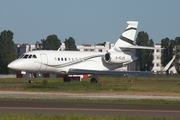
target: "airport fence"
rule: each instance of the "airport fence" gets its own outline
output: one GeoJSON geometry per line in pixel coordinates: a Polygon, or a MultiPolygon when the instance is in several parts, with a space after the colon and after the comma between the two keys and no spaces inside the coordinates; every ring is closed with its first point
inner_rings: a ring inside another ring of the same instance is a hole
{"type": "Polygon", "coordinates": [[[16,74],[0,74],[0,78],[16,78],[16,74]]]}

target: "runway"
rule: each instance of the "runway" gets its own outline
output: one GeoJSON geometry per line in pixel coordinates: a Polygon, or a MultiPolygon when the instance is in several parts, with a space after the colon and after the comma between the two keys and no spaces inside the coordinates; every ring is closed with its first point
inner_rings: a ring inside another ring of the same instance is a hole
{"type": "Polygon", "coordinates": [[[60,99],[58,98],[63,99],[63,98],[66,99],[151,99],[156,100],[160,99],[165,100],[180,100],[180,98],[179,94],[172,95],[170,94],[164,95],[157,93],[148,93],[130,92],[132,93],[124,92],[109,92],[91,93],[78,93],[60,92],[32,92],[14,91],[0,91],[0,98],[40,98],[57,99],[55,98],[60,99]]]}
{"type": "Polygon", "coordinates": [[[180,117],[180,105],[160,105],[140,104],[130,104],[116,103],[112,103],[84,102],[61,102],[41,101],[0,101],[0,113],[32,113],[51,114],[78,114],[97,115],[121,115],[125,116],[142,117],[163,117],[167,118],[180,117]]]}

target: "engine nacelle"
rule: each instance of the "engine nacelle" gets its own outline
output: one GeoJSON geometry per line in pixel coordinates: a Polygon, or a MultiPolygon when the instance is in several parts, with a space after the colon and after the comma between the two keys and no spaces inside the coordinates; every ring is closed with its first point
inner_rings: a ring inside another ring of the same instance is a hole
{"type": "Polygon", "coordinates": [[[108,53],[110,52],[106,53],[104,57],[104,61],[107,63],[123,63],[132,62],[133,61],[131,57],[131,55],[119,53],[108,53]]]}

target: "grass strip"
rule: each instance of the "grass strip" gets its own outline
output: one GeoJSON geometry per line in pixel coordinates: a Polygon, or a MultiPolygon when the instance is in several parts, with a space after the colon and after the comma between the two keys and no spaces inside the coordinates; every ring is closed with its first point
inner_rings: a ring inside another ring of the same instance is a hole
{"type": "Polygon", "coordinates": [[[180,105],[180,101],[177,101],[173,100],[175,101],[170,100],[172,101],[164,100],[153,100],[147,99],[133,100],[117,99],[54,99],[38,98],[0,98],[0,101],[48,101],[63,102],[99,102],[103,103],[101,102],[110,103],[122,103],[126,104],[124,103],[131,104],[171,104],[180,105]]]}
{"type": "Polygon", "coordinates": [[[102,85],[101,83],[95,84],[93,84],[87,81],[75,82],[70,82],[66,83],[62,82],[50,82],[46,80],[45,80],[41,82],[37,82],[33,84],[25,84],[22,86],[4,86],[0,87],[0,90],[20,91],[35,91],[40,92],[38,91],[45,92],[68,92],[98,92],[115,91],[122,92],[126,91],[139,92],[171,92],[180,93],[180,83],[178,82],[169,83],[153,82],[145,82],[147,83],[141,82],[132,82],[134,83],[124,82],[110,83],[106,83],[106,82],[102,85]]]}
{"type": "MultiPolygon", "coordinates": [[[[166,120],[166,118],[161,117],[163,118],[154,117],[150,118],[144,117],[139,117],[123,116],[116,116],[104,115],[106,116],[98,115],[83,115],[85,114],[79,115],[75,114],[67,115],[61,114],[63,115],[55,115],[39,114],[10,114],[12,113],[6,114],[2,114],[1,112],[0,116],[0,120],[166,120]]],[[[168,118],[168,120],[179,120],[179,118],[168,118]]]]}
{"type": "MultiPolygon", "coordinates": [[[[133,80],[133,82],[180,82],[180,78],[179,76],[175,77],[167,76],[168,75],[156,77],[157,76],[145,76],[141,77],[135,76],[126,77],[120,76],[113,76],[99,75],[98,78],[99,78],[99,82],[101,82],[101,80],[104,80],[104,82],[127,82],[131,80],[133,80]]],[[[28,82],[29,78],[0,78],[0,82],[28,82]]],[[[63,82],[63,78],[34,78],[32,79],[36,82],[44,82],[42,81],[47,80],[49,82],[63,82]]],[[[82,81],[85,81],[90,82],[90,78],[86,78],[82,79],[82,81]]]]}

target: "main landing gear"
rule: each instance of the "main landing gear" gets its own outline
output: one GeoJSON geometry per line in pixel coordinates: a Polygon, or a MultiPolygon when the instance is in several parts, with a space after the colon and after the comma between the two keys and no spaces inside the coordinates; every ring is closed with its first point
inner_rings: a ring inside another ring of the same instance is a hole
{"type": "Polygon", "coordinates": [[[98,83],[99,79],[98,81],[98,76],[95,74],[93,74],[93,76],[90,81],[92,83],[98,83]]]}
{"type": "Polygon", "coordinates": [[[71,80],[69,76],[68,75],[64,75],[63,80],[65,82],[70,82],[71,80]]]}

